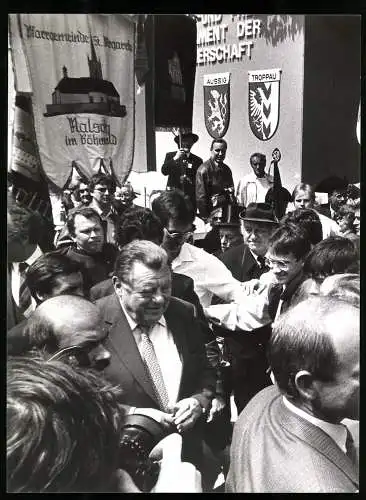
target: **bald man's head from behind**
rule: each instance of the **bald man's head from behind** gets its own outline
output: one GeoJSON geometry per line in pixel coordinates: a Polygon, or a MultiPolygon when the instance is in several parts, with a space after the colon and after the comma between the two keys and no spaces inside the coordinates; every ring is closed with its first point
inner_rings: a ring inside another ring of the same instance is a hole
{"type": "Polygon", "coordinates": [[[42,350],[53,359],[60,359],[80,365],[97,369],[103,369],[109,364],[110,354],[102,344],[106,336],[104,332],[100,312],[97,306],[83,297],[67,295],[61,295],[47,300],[40,304],[29,319],[23,333],[27,337],[28,350],[35,349],[42,350]]]}
{"type": "Polygon", "coordinates": [[[353,304],[331,297],[322,297],[318,296],[306,299],[284,313],[274,325],[269,348],[269,361],[278,386],[287,399],[307,413],[327,422],[338,423],[345,418],[359,420],[359,319],[359,308],[353,304]]]}

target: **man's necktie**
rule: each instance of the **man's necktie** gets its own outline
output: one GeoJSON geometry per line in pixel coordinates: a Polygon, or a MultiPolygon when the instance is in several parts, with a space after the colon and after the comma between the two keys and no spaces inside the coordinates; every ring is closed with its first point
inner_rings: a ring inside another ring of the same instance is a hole
{"type": "Polygon", "coordinates": [[[357,452],[352,435],[348,428],[347,429],[346,450],[346,455],[351,459],[352,463],[356,466],[358,466],[358,459],[357,452]]]}
{"type": "Polygon", "coordinates": [[[283,285],[277,284],[272,286],[269,292],[269,300],[268,298],[269,303],[268,308],[269,314],[273,321],[275,320],[283,291],[283,285]]]}
{"type": "Polygon", "coordinates": [[[28,310],[31,305],[31,294],[29,289],[26,283],[26,272],[29,266],[26,262],[20,262],[19,265],[20,282],[19,293],[19,308],[22,314],[26,315],[28,310]]]}
{"type": "Polygon", "coordinates": [[[269,270],[268,266],[266,266],[266,261],[264,257],[259,255],[258,257],[257,255],[257,261],[261,271],[264,272],[269,270]]]}
{"type": "Polygon", "coordinates": [[[154,347],[149,336],[143,327],[137,327],[140,333],[140,340],[139,349],[153,385],[154,389],[162,410],[166,412],[170,412],[169,399],[159,363],[155,351],[154,347]]]}

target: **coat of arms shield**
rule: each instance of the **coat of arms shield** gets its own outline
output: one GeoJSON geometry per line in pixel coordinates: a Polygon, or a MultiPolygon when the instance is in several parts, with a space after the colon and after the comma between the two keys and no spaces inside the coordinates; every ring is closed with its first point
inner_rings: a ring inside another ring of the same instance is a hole
{"type": "Polygon", "coordinates": [[[270,139],[275,133],[278,127],[279,119],[280,85],[281,69],[269,69],[265,70],[249,71],[249,97],[248,101],[249,105],[249,122],[252,131],[257,138],[263,141],[270,139]]]}
{"type": "Polygon", "coordinates": [[[225,73],[204,75],[204,111],[206,128],[211,137],[218,139],[223,137],[226,133],[229,125],[230,117],[230,72],[225,73]]]}

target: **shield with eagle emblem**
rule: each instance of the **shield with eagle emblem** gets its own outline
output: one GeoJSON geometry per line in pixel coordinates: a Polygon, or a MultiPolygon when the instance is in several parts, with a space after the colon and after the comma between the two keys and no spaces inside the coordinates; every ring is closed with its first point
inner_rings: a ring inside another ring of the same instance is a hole
{"type": "Polygon", "coordinates": [[[223,137],[226,133],[229,125],[230,117],[230,72],[225,73],[204,75],[204,111],[206,128],[211,137],[218,139],[223,137]]]}
{"type": "Polygon", "coordinates": [[[270,139],[275,133],[278,127],[279,119],[280,85],[281,69],[268,69],[270,70],[249,71],[249,122],[252,131],[257,138],[263,141],[270,139]]]}

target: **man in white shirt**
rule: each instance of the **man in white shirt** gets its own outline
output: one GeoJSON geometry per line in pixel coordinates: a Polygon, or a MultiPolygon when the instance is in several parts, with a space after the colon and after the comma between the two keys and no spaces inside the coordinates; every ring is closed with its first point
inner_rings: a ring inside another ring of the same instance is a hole
{"type": "MultiPolygon", "coordinates": [[[[315,193],[310,184],[301,183],[296,185],[293,191],[292,196],[292,200],[295,209],[298,208],[314,208],[315,202],[315,193]]],[[[316,208],[320,221],[322,225],[323,239],[325,239],[331,236],[339,236],[340,232],[338,224],[333,220],[320,212],[316,208]]]]}
{"type": "Polygon", "coordinates": [[[261,153],[253,153],[250,158],[250,164],[253,170],[253,172],[245,176],[239,181],[236,192],[236,196],[238,204],[246,208],[251,203],[261,203],[265,202],[265,198],[268,191],[273,185],[273,177],[266,173],[265,174],[266,160],[266,156],[261,153]]]}
{"type": "Polygon", "coordinates": [[[111,352],[111,361],[105,372],[106,377],[113,382],[122,386],[124,393],[123,402],[130,413],[139,413],[147,415],[161,423],[169,431],[179,430],[183,437],[183,455],[202,470],[202,428],[215,391],[216,376],[206,357],[203,337],[199,322],[196,320],[192,305],[171,297],[171,274],[165,250],[153,243],[145,240],[135,240],[123,247],[116,261],[113,279],[115,293],[96,302],[102,312],[103,320],[109,334],[105,344],[107,349],[111,352]]]}
{"type": "Polygon", "coordinates": [[[266,388],[256,395],[243,411],[235,425],[231,450],[231,463],[226,485],[226,492],[303,493],[342,493],[358,491],[358,458],[351,434],[341,422],[345,419],[357,420],[359,416],[359,309],[353,305],[337,299],[328,297],[311,297],[301,302],[286,312],[274,325],[269,348],[269,360],[277,385],[266,388]]]}
{"type": "Polygon", "coordinates": [[[233,278],[232,274],[221,261],[214,256],[188,242],[194,231],[193,221],[194,217],[193,207],[188,198],[178,189],[164,192],[152,202],[152,209],[164,226],[164,237],[162,246],[168,254],[173,271],[190,276],[194,281],[194,288],[203,307],[210,305],[213,294],[217,295],[227,302],[233,300],[241,291],[241,283],[233,278]]]}

